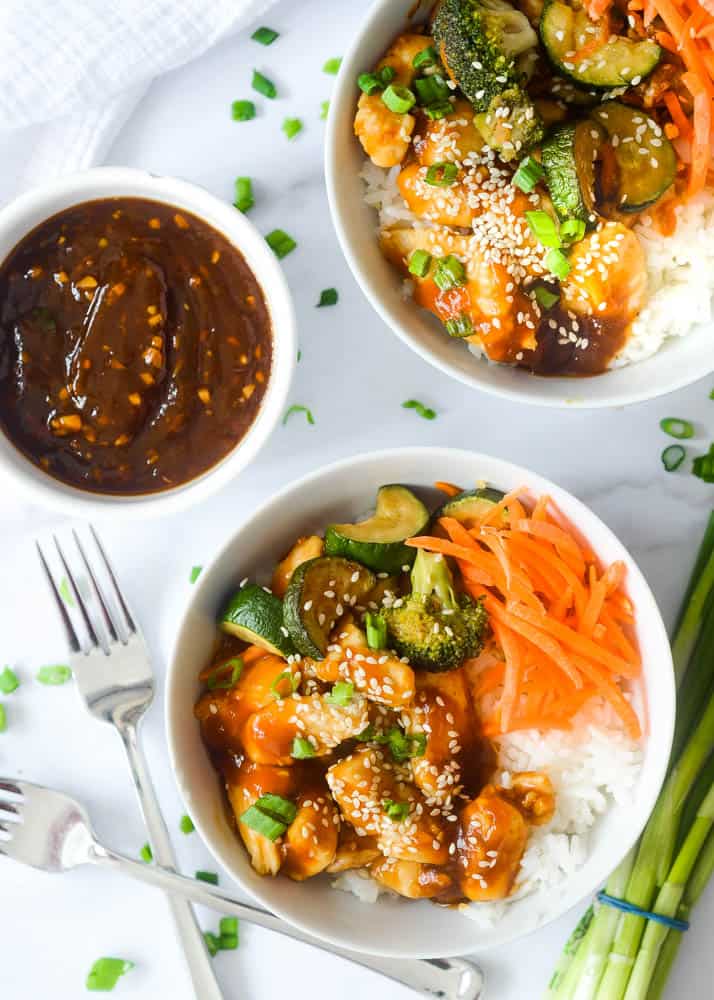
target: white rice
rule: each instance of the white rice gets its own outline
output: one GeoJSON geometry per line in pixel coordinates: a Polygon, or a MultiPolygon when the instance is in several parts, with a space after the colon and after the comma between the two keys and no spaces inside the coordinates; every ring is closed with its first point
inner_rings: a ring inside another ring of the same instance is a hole
{"type": "MultiPolygon", "coordinates": [[[[677,209],[677,226],[674,235],[665,237],[658,232],[649,216],[645,215],[635,229],[645,251],[648,274],[648,304],[633,324],[627,342],[609,367],[619,367],[642,360],[656,353],[667,339],[685,336],[696,327],[714,322],[714,192],[708,189],[677,209]]],[[[379,168],[367,159],[361,172],[365,187],[364,201],[378,212],[379,228],[407,226],[430,228],[430,224],[416,218],[406,205],[398,189],[397,178],[401,168],[397,166],[389,169],[379,168]]],[[[467,344],[468,348],[478,357],[487,358],[478,344],[467,344]]],[[[403,287],[404,297],[411,297],[410,284],[403,287]]]]}
{"type": "MultiPolygon", "coordinates": [[[[571,730],[542,732],[535,730],[514,732],[496,742],[497,760],[496,783],[508,786],[512,774],[519,771],[543,771],[552,780],[556,796],[556,810],[552,821],[540,827],[532,827],[515,890],[506,902],[469,903],[461,907],[462,913],[484,926],[490,926],[499,919],[510,902],[537,891],[552,889],[565,881],[586,862],[590,851],[590,834],[600,818],[615,804],[624,805],[631,801],[640,770],[642,757],[640,745],[627,736],[609,708],[593,701],[589,707],[587,718],[575,719],[571,730]]],[[[363,902],[373,903],[384,890],[363,870],[342,873],[332,884],[334,888],[354,893],[363,902]]]]}

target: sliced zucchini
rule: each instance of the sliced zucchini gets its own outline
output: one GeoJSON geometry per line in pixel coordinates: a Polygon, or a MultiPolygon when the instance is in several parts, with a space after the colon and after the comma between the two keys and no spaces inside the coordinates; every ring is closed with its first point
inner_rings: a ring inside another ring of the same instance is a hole
{"type": "Polygon", "coordinates": [[[354,605],[360,603],[377,582],[374,574],[368,569],[356,562],[336,556],[325,556],[309,560],[297,567],[293,574],[285,596],[283,610],[283,621],[292,641],[299,652],[316,659],[322,659],[326,654],[330,633],[338,619],[354,605]]]}
{"type": "Polygon", "coordinates": [[[374,570],[396,574],[405,565],[412,565],[416,551],[404,545],[404,540],[422,531],[429,521],[429,513],[425,506],[407,487],[397,484],[381,486],[377,495],[375,512],[369,519],[353,524],[332,524],[327,527],[325,537],[325,550],[328,555],[335,555],[353,559],[374,570]]]}
{"type": "Polygon", "coordinates": [[[487,487],[469,491],[464,491],[447,500],[433,515],[435,520],[441,517],[451,517],[462,523],[470,526],[478,522],[499,502],[503,499],[504,494],[497,489],[487,487]]]}
{"type": "Polygon", "coordinates": [[[615,101],[609,101],[591,111],[591,118],[607,133],[613,152],[612,156],[615,166],[611,184],[606,183],[604,171],[601,177],[601,188],[597,193],[602,203],[602,214],[608,215],[607,207],[610,203],[618,212],[631,213],[638,212],[657,201],[673,183],[676,175],[677,159],[672,145],[656,121],[638,108],[625,105],[615,101]]]}
{"type": "Polygon", "coordinates": [[[594,166],[600,146],[605,140],[605,133],[598,123],[585,121],[577,123],[569,123],[559,126],[552,131],[542,146],[542,164],[546,173],[546,181],[553,206],[561,221],[569,219],[578,219],[590,224],[593,220],[594,208],[594,166]]]}
{"type": "Polygon", "coordinates": [[[597,50],[575,60],[576,53],[592,45],[595,32],[600,30],[590,19],[586,11],[577,3],[570,4],[559,0],[546,0],[539,26],[541,38],[550,60],[563,75],[581,84],[600,89],[608,89],[638,83],[652,72],[660,60],[661,48],[649,39],[635,41],[623,36],[609,36],[597,50]]]}
{"type": "Polygon", "coordinates": [[[242,588],[232,597],[223,613],[220,623],[221,629],[249,643],[257,645],[279,656],[288,656],[295,653],[295,647],[287,634],[283,619],[283,601],[256,584],[248,584],[242,588]]]}

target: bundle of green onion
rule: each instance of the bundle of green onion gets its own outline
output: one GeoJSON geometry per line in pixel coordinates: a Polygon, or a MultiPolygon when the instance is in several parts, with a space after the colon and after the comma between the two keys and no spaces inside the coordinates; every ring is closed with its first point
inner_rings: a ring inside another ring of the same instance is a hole
{"type": "MultiPolygon", "coordinates": [[[[640,909],[685,921],[714,871],[714,637],[714,515],[712,511],[683,603],[672,644],[675,674],[679,691],[676,728],[669,773],[642,837],[609,878],[604,892],[640,909]]],[[[609,905],[589,908],[568,941],[545,995],[548,1000],[657,1000],[662,996],[683,932],[634,913],[623,913],[609,905]]]]}

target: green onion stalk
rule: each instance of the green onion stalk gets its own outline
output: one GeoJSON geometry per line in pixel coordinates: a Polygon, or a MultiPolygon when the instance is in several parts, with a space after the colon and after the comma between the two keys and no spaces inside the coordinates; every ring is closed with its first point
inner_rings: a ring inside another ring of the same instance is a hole
{"type": "Polygon", "coordinates": [[[594,916],[594,908],[592,903],[586,910],[568,939],[551,978],[544,999],[551,998],[558,995],[559,987],[564,984],[569,972],[577,963],[577,956],[581,945],[586,937],[588,929],[594,916]]]}

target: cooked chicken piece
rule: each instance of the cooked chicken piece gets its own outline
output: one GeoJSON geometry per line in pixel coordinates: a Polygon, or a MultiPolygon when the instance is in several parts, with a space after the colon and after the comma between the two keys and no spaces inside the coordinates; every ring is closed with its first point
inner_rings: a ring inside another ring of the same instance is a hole
{"type": "Polygon", "coordinates": [[[426,166],[446,162],[460,162],[467,158],[475,162],[478,154],[483,150],[485,144],[483,139],[473,123],[473,108],[466,100],[457,100],[453,105],[453,111],[441,119],[429,120],[424,124],[423,134],[414,140],[414,148],[419,164],[426,166]]]}
{"type": "Polygon", "coordinates": [[[414,671],[397,657],[385,651],[378,652],[369,648],[363,632],[353,624],[343,625],[328,647],[327,657],[318,661],[306,659],[300,664],[306,677],[313,676],[324,682],[351,681],[357,691],[363,693],[369,700],[393,707],[398,707],[409,704],[414,695],[415,687],[414,671]]]}
{"type": "Polygon", "coordinates": [[[428,168],[415,162],[409,164],[402,169],[397,179],[398,188],[409,209],[418,217],[439,225],[469,228],[477,214],[481,211],[478,201],[471,196],[477,182],[472,177],[461,172],[452,183],[442,186],[431,184],[427,179],[428,168]]]}
{"type": "Polygon", "coordinates": [[[434,898],[451,887],[452,879],[448,873],[433,866],[423,864],[419,862],[399,860],[395,858],[385,858],[370,865],[370,873],[376,881],[402,896],[412,899],[434,898]]]}
{"type": "Polygon", "coordinates": [[[581,315],[604,319],[620,319],[624,324],[633,321],[645,305],[647,294],[647,270],[644,250],[637,235],[619,222],[608,221],[601,224],[573,247],[569,257],[570,271],[568,278],[561,284],[561,303],[564,308],[581,315]]]}
{"type": "Polygon", "coordinates": [[[271,588],[274,594],[280,598],[284,597],[292,575],[299,565],[311,559],[321,556],[324,551],[324,540],[315,534],[310,536],[301,537],[284,558],[276,567],[272,577],[271,588]]]}
{"type": "MultiPolygon", "coordinates": [[[[372,95],[361,94],[354,123],[354,132],[359,139],[365,152],[378,167],[391,167],[400,163],[408,151],[416,119],[412,114],[400,114],[389,109],[384,102],[381,91],[372,95]]],[[[416,73],[413,64],[414,57],[434,41],[425,35],[405,34],[398,37],[378,65],[377,70],[389,65],[396,71],[392,84],[409,87],[416,73]]]]}
{"type": "Polygon", "coordinates": [[[295,819],[289,826],[283,838],[283,849],[284,859],[282,871],[295,881],[302,881],[321,872],[330,866],[336,854],[340,824],[338,811],[325,786],[313,784],[300,791],[296,801],[298,809],[295,819]]]}
{"type": "Polygon", "coordinates": [[[448,859],[448,839],[445,826],[437,817],[432,817],[421,794],[408,780],[408,770],[391,762],[381,749],[365,747],[336,763],[327,772],[328,785],[343,815],[352,825],[360,836],[376,836],[381,853],[387,856],[433,864],[444,864],[448,859]],[[392,819],[387,813],[385,803],[408,804],[408,813],[405,819],[392,819]]]}
{"type": "Polygon", "coordinates": [[[459,879],[462,892],[469,900],[482,901],[495,900],[507,897],[513,889],[528,837],[527,823],[519,810],[499,794],[491,784],[482,790],[480,795],[463,808],[459,816],[456,857],[460,874],[459,879]]]}
{"type": "Polygon", "coordinates": [[[376,860],[382,857],[375,838],[368,836],[358,836],[350,826],[343,823],[341,826],[338,845],[334,859],[326,870],[331,873],[339,873],[347,870],[366,867],[376,860]]]}
{"type": "Polygon", "coordinates": [[[276,765],[289,765],[294,762],[293,753],[295,739],[307,739],[312,746],[315,756],[326,756],[342,742],[356,736],[365,729],[369,721],[366,698],[356,694],[345,707],[331,704],[323,695],[317,694],[302,696],[295,694],[272,702],[249,717],[241,732],[243,748],[248,757],[257,763],[276,765]]]}
{"type": "Polygon", "coordinates": [[[269,767],[244,761],[238,769],[232,772],[226,784],[228,797],[238,825],[238,830],[248,852],[253,868],[261,875],[276,875],[281,868],[283,857],[280,839],[273,841],[240,822],[240,817],[260,796],[270,793],[290,798],[295,796],[304,778],[304,769],[299,767],[269,767]]]}
{"type": "Polygon", "coordinates": [[[539,772],[519,772],[512,775],[510,787],[506,788],[499,786],[498,793],[517,807],[531,825],[544,825],[552,819],[555,811],[555,794],[551,780],[546,774],[539,772]]]}

